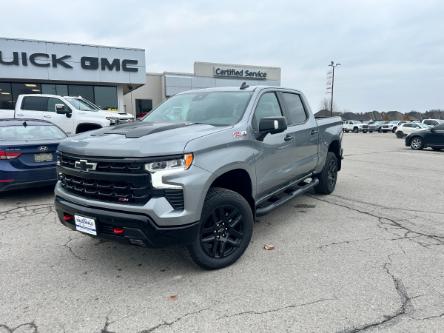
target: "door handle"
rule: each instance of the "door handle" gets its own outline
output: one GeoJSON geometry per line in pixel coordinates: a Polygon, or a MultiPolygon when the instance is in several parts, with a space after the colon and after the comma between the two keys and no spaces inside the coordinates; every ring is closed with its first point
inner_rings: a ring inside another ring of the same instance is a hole
{"type": "Polygon", "coordinates": [[[319,131],[315,129],[314,129],[312,130],[311,130],[310,134],[313,135],[317,134],[319,131]]]}
{"type": "Polygon", "coordinates": [[[17,113],[16,116],[18,116],[22,117],[24,115],[21,113],[17,113]]]}
{"type": "Polygon", "coordinates": [[[284,137],[284,141],[290,141],[294,139],[294,137],[289,134],[288,134],[284,137]]]}
{"type": "Polygon", "coordinates": [[[51,118],[51,115],[45,115],[42,117],[47,118],[51,118]]]}

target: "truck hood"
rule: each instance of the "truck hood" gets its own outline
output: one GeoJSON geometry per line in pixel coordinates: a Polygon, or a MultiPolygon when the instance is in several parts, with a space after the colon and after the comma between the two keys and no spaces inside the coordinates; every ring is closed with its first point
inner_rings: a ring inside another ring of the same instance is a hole
{"type": "Polygon", "coordinates": [[[104,128],[98,130],[80,134],[69,138],[60,144],[59,149],[62,152],[85,156],[122,157],[142,157],[161,156],[178,154],[182,154],[187,143],[192,140],[222,131],[228,127],[219,127],[203,124],[181,123],[162,123],[142,122],[138,121],[133,123],[104,128]]]}
{"type": "Polygon", "coordinates": [[[100,112],[106,117],[116,118],[121,119],[132,119],[135,118],[131,115],[127,113],[119,113],[114,111],[110,111],[102,110],[100,112]]]}

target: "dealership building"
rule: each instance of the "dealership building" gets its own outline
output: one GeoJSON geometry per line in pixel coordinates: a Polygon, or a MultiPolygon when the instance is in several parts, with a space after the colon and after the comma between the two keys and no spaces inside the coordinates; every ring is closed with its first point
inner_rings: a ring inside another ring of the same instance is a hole
{"type": "Polygon", "coordinates": [[[281,68],[246,65],[236,65],[201,62],[194,62],[194,71],[190,73],[165,72],[161,73],[147,73],[145,61],[145,50],[141,49],[43,41],[35,40],[0,38],[0,109],[13,109],[19,94],[47,94],[81,96],[90,100],[104,109],[124,111],[138,116],[142,115],[158,105],[164,100],[180,92],[192,89],[227,86],[240,86],[245,80],[251,85],[268,85],[279,86],[281,79],[281,68]]]}

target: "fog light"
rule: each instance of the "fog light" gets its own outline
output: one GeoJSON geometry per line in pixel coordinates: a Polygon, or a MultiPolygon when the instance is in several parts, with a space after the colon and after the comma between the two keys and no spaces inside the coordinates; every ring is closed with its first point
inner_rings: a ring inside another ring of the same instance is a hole
{"type": "Polygon", "coordinates": [[[64,213],[63,219],[65,222],[69,222],[69,221],[73,220],[74,217],[71,215],[64,213]]]}
{"type": "Polygon", "coordinates": [[[123,234],[125,230],[123,228],[115,227],[113,228],[112,229],[113,233],[117,235],[121,235],[123,234]]]}

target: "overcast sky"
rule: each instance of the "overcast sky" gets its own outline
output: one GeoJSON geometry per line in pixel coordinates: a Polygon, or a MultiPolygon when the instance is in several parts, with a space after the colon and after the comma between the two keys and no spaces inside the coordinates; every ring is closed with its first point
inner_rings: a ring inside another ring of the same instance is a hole
{"type": "Polygon", "coordinates": [[[282,86],[300,89],[306,94],[314,110],[318,110],[325,96],[327,65],[332,59],[343,64],[336,72],[335,103],[339,109],[357,112],[376,110],[422,111],[434,108],[444,109],[444,1],[435,0],[370,0],[248,1],[158,1],[91,1],[76,0],[26,1],[1,1],[0,35],[4,37],[23,38],[145,48],[147,60],[147,72],[175,71],[192,72],[194,61],[202,61],[277,66],[282,68],[282,86]]]}

